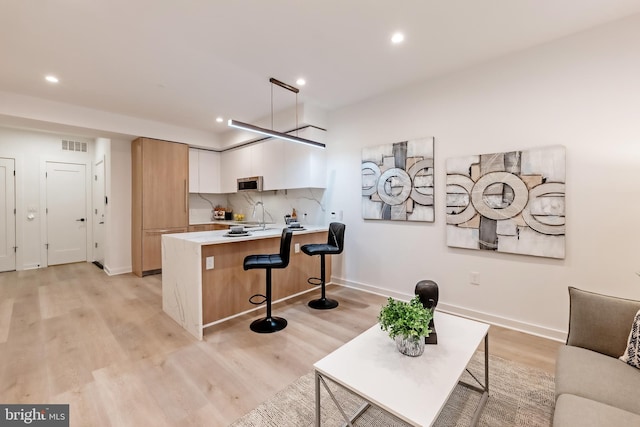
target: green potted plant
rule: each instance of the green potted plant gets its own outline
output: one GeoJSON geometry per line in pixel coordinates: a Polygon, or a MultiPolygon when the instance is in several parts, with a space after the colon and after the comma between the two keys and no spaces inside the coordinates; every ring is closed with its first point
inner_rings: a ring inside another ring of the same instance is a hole
{"type": "Polygon", "coordinates": [[[398,350],[402,353],[411,356],[419,356],[424,352],[425,341],[424,337],[428,337],[430,332],[429,324],[433,316],[433,312],[423,306],[417,295],[408,302],[400,301],[389,297],[386,305],[382,307],[378,319],[382,330],[387,331],[390,337],[395,340],[398,350]]]}

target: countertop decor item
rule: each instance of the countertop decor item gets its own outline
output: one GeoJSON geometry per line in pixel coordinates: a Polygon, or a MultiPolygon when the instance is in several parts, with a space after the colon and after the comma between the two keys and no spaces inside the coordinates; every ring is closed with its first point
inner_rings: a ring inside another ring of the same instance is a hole
{"type": "MultiPolygon", "coordinates": [[[[414,293],[418,295],[423,306],[433,312],[438,303],[439,295],[439,291],[437,283],[431,280],[421,280],[416,285],[414,293]]],[[[430,334],[425,339],[425,344],[437,344],[437,334],[434,323],[433,317],[429,323],[430,334]]]]}
{"type": "Polygon", "coordinates": [[[433,317],[433,311],[424,307],[417,294],[408,302],[400,301],[389,297],[386,305],[382,307],[378,319],[381,329],[388,332],[389,337],[395,340],[398,350],[403,354],[411,356],[419,356],[424,352],[425,341],[423,337],[428,337],[430,333],[429,324],[433,317]]]}

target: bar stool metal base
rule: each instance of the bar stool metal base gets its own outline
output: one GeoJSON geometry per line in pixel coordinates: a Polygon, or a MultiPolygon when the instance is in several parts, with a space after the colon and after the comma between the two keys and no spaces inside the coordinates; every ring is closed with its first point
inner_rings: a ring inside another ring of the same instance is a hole
{"type": "Polygon", "coordinates": [[[277,317],[267,317],[265,318],[257,319],[250,324],[250,329],[255,332],[260,333],[271,333],[279,331],[283,329],[287,326],[287,320],[283,318],[277,317]]]}
{"type": "Polygon", "coordinates": [[[322,298],[314,300],[308,302],[308,306],[315,309],[323,310],[336,308],[339,304],[338,301],[326,298],[322,298]]]}

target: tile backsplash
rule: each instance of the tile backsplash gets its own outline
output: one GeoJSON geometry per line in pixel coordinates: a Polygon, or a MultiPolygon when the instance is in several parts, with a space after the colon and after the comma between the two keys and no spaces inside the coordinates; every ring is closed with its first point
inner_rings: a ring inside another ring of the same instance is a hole
{"type": "Polygon", "coordinates": [[[243,213],[246,221],[261,220],[262,212],[259,206],[254,210],[256,203],[262,201],[265,209],[265,221],[275,223],[284,223],[284,216],[291,213],[295,207],[299,220],[302,224],[323,225],[327,222],[328,217],[325,205],[325,189],[307,189],[284,190],[256,192],[247,192],[231,194],[190,194],[190,224],[199,223],[211,221],[213,207],[220,205],[227,210],[231,210],[235,213],[243,213]]]}

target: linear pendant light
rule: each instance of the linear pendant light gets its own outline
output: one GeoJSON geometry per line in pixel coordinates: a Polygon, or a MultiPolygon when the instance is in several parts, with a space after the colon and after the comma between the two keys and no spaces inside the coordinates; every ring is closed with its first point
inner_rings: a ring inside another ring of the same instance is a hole
{"type": "Polygon", "coordinates": [[[293,142],[301,143],[311,145],[322,148],[326,148],[326,144],[322,143],[307,139],[271,130],[249,124],[230,119],[228,122],[228,126],[260,134],[271,137],[285,140],[293,142]]]}
{"type": "MultiPolygon", "coordinates": [[[[235,120],[229,119],[228,122],[228,126],[243,130],[244,130],[279,139],[305,144],[325,149],[326,145],[322,143],[292,135],[260,127],[235,120]]],[[[273,78],[270,78],[270,83],[275,84],[283,88],[296,93],[296,129],[298,128],[297,115],[297,95],[299,89],[273,78]]],[[[271,113],[272,125],[273,127],[273,90],[272,92],[272,108],[271,113]]]]}

